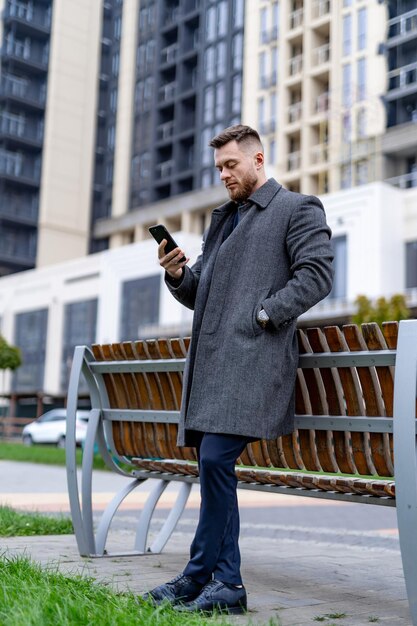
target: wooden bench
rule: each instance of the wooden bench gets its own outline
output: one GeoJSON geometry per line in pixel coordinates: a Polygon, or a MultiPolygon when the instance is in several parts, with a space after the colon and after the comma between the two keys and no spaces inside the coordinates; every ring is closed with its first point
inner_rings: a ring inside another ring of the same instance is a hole
{"type": "MultiPolygon", "coordinates": [[[[336,326],[298,330],[300,356],[296,387],[296,432],[282,438],[248,444],[236,468],[240,488],[396,507],[403,565],[413,624],[417,626],[417,477],[416,442],[417,320],[384,323],[382,332],[377,324],[347,325],[341,330],[336,326]]],[[[71,511],[79,552],[86,557],[106,555],[106,541],[112,518],[127,495],[150,478],[157,480],[140,515],[134,545],[134,553],[160,552],[173,532],[186,504],[192,484],[199,480],[195,450],[175,446],[182,387],[182,375],[189,339],[162,339],[76,347],[68,392],[67,471],[71,511]],[[93,525],[92,487],[92,467],[95,441],[107,467],[131,479],[106,508],[95,533],[93,525]],[[75,415],[80,378],[83,374],[87,382],[92,406],[84,450],[80,486],[77,480],[75,460],[75,415]],[[181,482],[177,499],[162,528],[151,544],[147,545],[148,530],[157,502],[170,481],[181,482]]]]}

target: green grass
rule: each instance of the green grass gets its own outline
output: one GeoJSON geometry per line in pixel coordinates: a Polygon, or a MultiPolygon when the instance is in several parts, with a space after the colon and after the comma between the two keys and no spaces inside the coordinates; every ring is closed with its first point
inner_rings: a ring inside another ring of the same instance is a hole
{"type": "Polygon", "coordinates": [[[4,537],[21,536],[50,535],[73,534],[73,529],[72,522],[68,517],[60,516],[51,516],[35,513],[18,512],[7,506],[0,505],[0,536],[4,537]]]}
{"type": "Polygon", "coordinates": [[[5,626],[98,626],[184,626],[231,626],[226,617],[208,618],[197,615],[179,615],[169,607],[154,607],[140,600],[133,592],[118,593],[105,584],[96,583],[93,578],[78,576],[69,577],[59,573],[57,565],[44,569],[26,557],[10,557],[4,554],[0,559],[0,625],[5,626]]]}
{"type": "MultiPolygon", "coordinates": [[[[65,465],[65,450],[48,445],[41,445],[25,446],[20,443],[10,443],[0,442],[0,460],[5,460],[58,465],[65,465]]],[[[105,465],[100,456],[96,455],[94,459],[94,469],[105,469],[105,465]]],[[[76,449],[77,464],[81,466],[82,453],[82,449],[76,449]]]]}

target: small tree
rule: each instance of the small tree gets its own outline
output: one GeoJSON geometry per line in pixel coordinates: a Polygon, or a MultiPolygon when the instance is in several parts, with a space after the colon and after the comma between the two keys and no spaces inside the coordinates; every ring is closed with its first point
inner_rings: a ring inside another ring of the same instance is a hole
{"type": "Polygon", "coordinates": [[[5,387],[5,374],[8,369],[13,371],[21,365],[22,361],[20,349],[16,347],[11,345],[0,335],[0,369],[2,372],[2,377],[0,390],[3,394],[5,387]]]}
{"type": "Polygon", "coordinates": [[[363,323],[376,322],[380,325],[386,321],[398,321],[408,318],[410,314],[406,303],[405,296],[401,294],[395,294],[388,300],[384,297],[379,297],[376,301],[374,306],[368,296],[360,295],[356,298],[355,302],[357,309],[356,314],[352,316],[352,322],[359,325],[363,323]]]}

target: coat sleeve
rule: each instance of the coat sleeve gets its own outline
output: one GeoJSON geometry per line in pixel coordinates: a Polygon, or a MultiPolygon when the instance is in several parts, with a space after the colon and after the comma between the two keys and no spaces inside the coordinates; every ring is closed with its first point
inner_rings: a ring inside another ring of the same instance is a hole
{"type": "Polygon", "coordinates": [[[178,280],[173,279],[165,272],[165,282],[169,290],[178,301],[189,309],[194,310],[196,295],[201,271],[202,255],[201,253],[191,268],[184,266],[183,271],[183,276],[178,280]]]}
{"type": "Polygon", "coordinates": [[[308,196],[295,208],[290,219],[286,240],[287,251],[289,256],[291,277],[284,287],[263,301],[262,305],[274,326],[279,327],[290,323],[299,316],[328,295],[332,288],[333,276],[333,252],[330,240],[331,232],[326,222],[324,209],[319,199],[313,196],[308,196]]]}

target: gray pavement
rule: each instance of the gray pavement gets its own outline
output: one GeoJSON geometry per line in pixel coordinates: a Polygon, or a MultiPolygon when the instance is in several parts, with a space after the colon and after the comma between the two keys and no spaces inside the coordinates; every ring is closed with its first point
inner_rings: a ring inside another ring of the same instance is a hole
{"type": "MultiPolygon", "coordinates": [[[[231,622],[238,624],[266,625],[271,618],[283,626],[314,626],[318,623],[345,626],[365,626],[371,623],[412,626],[408,608],[395,524],[395,510],[378,507],[338,503],[315,502],[310,498],[265,495],[251,492],[240,492],[242,517],[242,570],[248,593],[249,615],[229,618],[231,622]],[[352,524],[348,515],[353,510],[361,511],[359,517],[369,515],[370,522],[352,524]],[[334,519],[345,520],[345,528],[332,525],[334,519]]],[[[26,554],[44,565],[53,563],[64,573],[82,573],[110,583],[119,590],[129,589],[140,593],[173,577],[185,566],[198,508],[198,494],[196,489],[179,527],[161,555],[111,556],[99,559],[84,559],[79,557],[74,536],[19,538],[8,538],[2,541],[2,550],[12,554],[26,554]]],[[[49,467],[0,461],[0,503],[8,502],[16,507],[52,511],[68,511],[64,468],[49,467]]],[[[109,550],[114,553],[126,551],[133,542],[133,529],[137,511],[142,507],[145,495],[133,497],[110,536],[109,550]]],[[[116,489],[125,483],[124,479],[107,473],[96,472],[94,479],[98,515],[116,489]]],[[[156,529],[168,509],[170,499],[168,493],[167,502],[157,513],[156,529]]]]}

